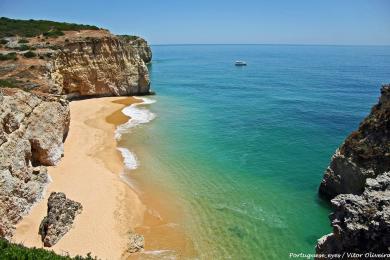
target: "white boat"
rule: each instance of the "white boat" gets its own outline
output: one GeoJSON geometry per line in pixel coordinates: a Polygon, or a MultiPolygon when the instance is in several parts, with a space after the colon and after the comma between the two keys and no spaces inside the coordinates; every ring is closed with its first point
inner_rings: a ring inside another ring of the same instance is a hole
{"type": "Polygon", "coordinates": [[[245,66],[248,64],[244,61],[236,61],[235,64],[237,66],[245,66]]]}

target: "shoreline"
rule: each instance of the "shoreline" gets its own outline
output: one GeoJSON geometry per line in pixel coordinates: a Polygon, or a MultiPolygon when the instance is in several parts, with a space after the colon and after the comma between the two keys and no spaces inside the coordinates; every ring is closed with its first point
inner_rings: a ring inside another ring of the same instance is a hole
{"type": "Polygon", "coordinates": [[[124,123],[130,119],[121,112],[122,108],[140,101],[132,97],[108,97],[70,102],[71,118],[69,133],[64,145],[64,156],[57,166],[48,167],[48,173],[52,181],[47,186],[43,199],[33,206],[31,210],[16,226],[16,231],[12,240],[30,247],[42,247],[42,243],[38,234],[38,228],[41,221],[46,214],[48,197],[52,191],[64,192],[68,198],[80,202],[83,207],[83,212],[76,217],[72,229],[55,245],[49,249],[61,254],[68,253],[72,256],[77,255],[85,255],[89,253],[102,259],[117,259],[125,257],[122,253],[126,250],[128,232],[132,231],[143,223],[145,207],[136,193],[120,178],[120,174],[124,169],[124,164],[120,153],[117,149],[117,143],[114,137],[116,126],[124,123]]]}

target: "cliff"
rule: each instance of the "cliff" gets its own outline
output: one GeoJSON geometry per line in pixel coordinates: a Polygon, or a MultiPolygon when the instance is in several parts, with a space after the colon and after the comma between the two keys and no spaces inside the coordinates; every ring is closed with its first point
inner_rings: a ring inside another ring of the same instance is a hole
{"type": "Polygon", "coordinates": [[[88,96],[106,96],[139,95],[149,94],[150,88],[149,74],[146,63],[151,61],[151,51],[146,41],[140,37],[116,36],[104,29],[95,29],[97,30],[65,31],[62,36],[50,37],[45,37],[41,35],[27,38],[23,38],[18,36],[4,37],[0,46],[0,85],[22,88],[29,91],[62,95],[66,95],[69,99],[88,96]]]}
{"type": "Polygon", "coordinates": [[[151,51],[146,41],[139,37],[125,36],[115,36],[108,31],[92,26],[53,22],[49,21],[19,20],[0,18],[1,35],[0,44],[0,237],[11,238],[13,233],[15,224],[29,211],[33,204],[41,198],[48,181],[46,166],[56,165],[63,155],[63,144],[68,132],[70,118],[68,101],[73,98],[101,96],[141,95],[150,93],[149,73],[145,63],[151,61],[151,51]]]}
{"type": "Polygon", "coordinates": [[[367,179],[364,192],[360,195],[346,194],[339,195],[331,201],[335,211],[330,216],[333,232],[321,238],[318,242],[316,249],[318,254],[333,254],[346,252],[351,253],[360,253],[364,255],[368,253],[390,253],[390,241],[389,237],[390,231],[390,172],[387,172],[374,179],[367,179]]]}
{"type": "Polygon", "coordinates": [[[0,89],[0,202],[0,236],[8,238],[12,236],[14,226],[36,201],[40,199],[48,180],[46,166],[56,165],[63,154],[63,142],[67,135],[70,117],[68,104],[66,100],[50,96],[41,96],[16,89],[0,89]]]}
{"type": "Polygon", "coordinates": [[[318,254],[339,253],[360,253],[366,258],[371,258],[365,253],[390,253],[390,171],[390,85],[384,85],[381,90],[381,96],[378,104],[373,107],[369,116],[364,119],[357,131],[348,136],[344,143],[336,152],[329,167],[326,171],[320,187],[320,194],[332,199],[333,212],[330,216],[333,232],[321,238],[318,242],[316,249],[318,254]]]}
{"type": "Polygon", "coordinates": [[[381,96],[378,104],[373,107],[370,114],[366,117],[360,125],[358,130],[349,135],[341,146],[333,156],[330,164],[325,173],[318,192],[323,196],[331,199],[337,195],[346,193],[359,194],[363,192],[366,179],[375,177],[383,172],[390,171],[390,85],[384,85],[381,90],[381,96]]]}

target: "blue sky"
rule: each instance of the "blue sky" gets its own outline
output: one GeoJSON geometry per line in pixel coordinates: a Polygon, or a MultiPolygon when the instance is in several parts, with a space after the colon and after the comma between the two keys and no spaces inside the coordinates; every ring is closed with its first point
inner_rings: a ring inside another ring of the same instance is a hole
{"type": "Polygon", "coordinates": [[[101,0],[89,1],[83,0],[51,1],[0,0],[0,16],[24,19],[45,19],[90,24],[106,28],[117,34],[134,34],[143,36],[153,44],[208,43],[243,43],[320,44],[349,44],[390,45],[390,0],[235,0],[169,0],[129,1],[101,0]]]}

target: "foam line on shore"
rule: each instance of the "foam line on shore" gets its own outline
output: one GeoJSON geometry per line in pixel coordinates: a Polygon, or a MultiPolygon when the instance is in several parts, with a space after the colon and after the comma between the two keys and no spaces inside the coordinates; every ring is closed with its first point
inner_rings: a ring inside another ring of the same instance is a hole
{"type": "Polygon", "coordinates": [[[115,132],[115,138],[119,141],[123,133],[128,133],[133,128],[139,125],[144,124],[145,124],[151,121],[155,118],[155,114],[146,108],[139,106],[146,105],[147,105],[155,103],[156,101],[148,98],[142,97],[134,97],[135,99],[139,99],[143,101],[139,103],[137,103],[131,104],[131,105],[122,109],[122,113],[124,114],[130,118],[127,122],[123,124],[118,126],[115,132]]]}
{"type": "MultiPolygon", "coordinates": [[[[146,108],[140,106],[152,104],[157,101],[147,98],[143,97],[133,97],[136,99],[142,100],[142,102],[132,104],[122,109],[122,113],[129,117],[129,120],[125,123],[117,126],[115,133],[115,138],[119,141],[122,135],[122,134],[131,132],[131,129],[139,125],[147,123],[151,121],[155,118],[155,114],[146,108]]],[[[124,163],[127,169],[132,170],[136,169],[138,167],[139,163],[135,154],[135,153],[126,148],[122,147],[116,148],[120,151],[123,158],[124,163]]]]}

